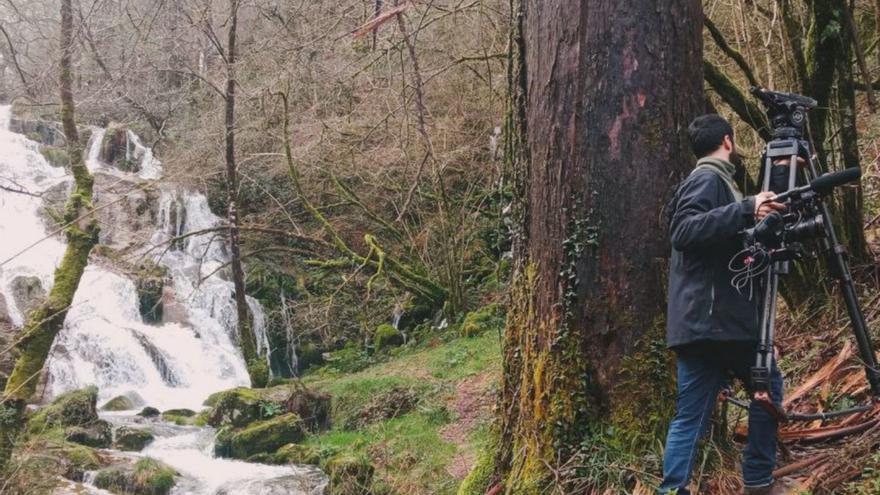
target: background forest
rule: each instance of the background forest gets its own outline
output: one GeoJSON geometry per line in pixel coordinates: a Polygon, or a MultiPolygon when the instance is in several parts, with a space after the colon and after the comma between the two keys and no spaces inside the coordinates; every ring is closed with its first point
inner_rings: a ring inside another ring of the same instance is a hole
{"type": "MultiPolygon", "coordinates": [[[[327,476],[328,494],[648,493],[658,482],[663,434],[673,411],[673,360],[662,344],[663,268],[652,255],[660,237],[637,222],[656,222],[682,171],[692,168],[692,155],[678,152],[681,129],[624,124],[621,142],[648,143],[640,155],[626,144],[618,158],[643,166],[626,193],[619,211],[593,209],[586,188],[555,202],[537,163],[565,145],[541,147],[530,131],[553,128],[554,119],[536,119],[523,88],[557,73],[552,42],[533,35],[539,29],[564,41],[572,26],[595,30],[599,22],[586,14],[580,25],[540,3],[491,0],[346,1],[249,0],[0,0],[0,100],[12,106],[12,129],[35,141],[48,164],[76,162],[57,137],[65,113],[57,97],[70,73],[82,152],[101,128],[95,159],[123,173],[142,174],[145,152],[161,160],[162,176],[140,181],[96,174],[95,201],[100,238],[88,261],[129,274],[136,281],[143,320],[170,321],[180,309],[153,257],[199,237],[227,245],[224,262],[197,277],[201,283],[216,274],[233,285],[238,339],[253,387],[213,392],[205,410],[156,410],[165,425],[217,428],[215,455],[273,466],[318,465],[327,476]],[[173,210],[178,229],[157,244],[143,225],[169,215],[157,198],[167,185],[201,194],[222,223],[188,230],[179,227],[196,218],[195,208],[173,210]],[[535,313],[564,313],[559,322],[585,315],[594,300],[611,309],[598,320],[611,331],[564,327],[555,335],[530,319],[535,313]],[[546,253],[559,249],[558,283],[534,273],[536,223],[546,223],[546,253]],[[634,256],[594,270],[583,258],[595,248],[634,256]],[[653,145],[678,165],[648,170],[653,145]],[[59,11],[70,8],[69,44],[65,44],[59,11]],[[596,276],[596,294],[577,284],[596,276]],[[625,224],[610,234],[596,225],[625,224]],[[245,294],[260,304],[260,321],[245,294]],[[545,338],[561,346],[541,351],[545,338]],[[290,414],[303,424],[291,432],[290,414]]],[[[734,123],[752,194],[768,127],[764,111],[746,90],[753,85],[810,95],[819,101],[808,126],[823,171],[861,166],[862,183],[838,195],[835,212],[851,256],[874,341],[880,340],[877,257],[880,203],[880,0],[703,0],[701,13],[685,0],[659,3],[656,24],[669,44],[653,47],[676,61],[674,42],[687,37],[664,20],[675,14],[683,26],[703,24],[677,89],[658,107],[719,112],[734,123]]],[[[119,428],[144,430],[144,423],[112,424],[97,443],[77,441],[69,429],[91,430],[112,401],[92,389],[53,395],[51,378],[41,377],[33,396],[21,397],[8,384],[4,401],[21,399],[22,409],[1,419],[17,432],[4,438],[5,493],[76,493],[99,486],[114,493],[170,493],[193,477],[145,457],[128,465],[99,447],[121,448],[119,428]],[[85,408],[84,424],[63,425],[51,418],[85,408]],[[23,411],[27,399],[48,405],[36,413],[23,411]]],[[[790,407],[805,413],[864,402],[868,387],[854,354],[844,309],[819,264],[808,264],[785,281],[779,328],[790,407]]],[[[781,463],[816,493],[868,494],[880,491],[880,417],[873,413],[836,423],[791,426],[781,463]],[[809,429],[830,426],[824,437],[809,429]]],[[[695,480],[702,493],[737,493],[742,414],[725,408],[719,413],[695,480]]],[[[22,355],[20,329],[2,305],[0,369],[4,384],[22,355]]],[[[629,44],[602,31],[603,49],[590,56],[613,67],[629,44]]],[[[626,1],[608,25],[633,30],[639,2],[626,1]]],[[[23,187],[0,173],[0,191],[18,195],[23,187]]],[[[559,76],[559,88],[579,86],[571,73],[559,76]]],[[[159,407],[134,400],[121,410],[159,407]]],[[[47,288],[26,288],[37,304],[47,288]]],[[[64,216],[55,226],[77,223],[64,216]]]]}

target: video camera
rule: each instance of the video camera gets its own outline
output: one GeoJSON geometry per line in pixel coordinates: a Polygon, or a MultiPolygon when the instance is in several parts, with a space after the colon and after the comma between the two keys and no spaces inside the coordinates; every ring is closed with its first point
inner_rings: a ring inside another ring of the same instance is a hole
{"type": "Polygon", "coordinates": [[[825,174],[813,180],[809,184],[777,195],[774,201],[782,203],[790,200],[785,214],[775,211],[769,214],[753,228],[746,230],[746,241],[750,244],[760,243],[766,248],[777,249],[784,245],[790,245],[810,239],[826,237],[825,218],[816,203],[816,199],[831,194],[836,187],[858,181],[861,176],[861,171],[858,167],[825,174]]]}
{"type": "Polygon", "coordinates": [[[807,118],[807,112],[818,105],[817,101],[805,96],[791,93],[777,92],[758,87],[751,87],[749,92],[764,104],[774,132],[774,136],[778,138],[793,137],[802,138],[807,118]]]}

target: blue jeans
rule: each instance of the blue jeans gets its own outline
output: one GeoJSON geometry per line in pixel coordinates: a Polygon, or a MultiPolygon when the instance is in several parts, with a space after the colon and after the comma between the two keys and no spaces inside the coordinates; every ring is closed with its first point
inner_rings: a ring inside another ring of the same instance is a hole
{"type": "MultiPolygon", "coordinates": [[[[743,380],[748,380],[749,371],[755,359],[754,346],[744,347],[740,344],[732,344],[728,347],[720,343],[714,346],[679,349],[677,366],[678,390],[676,413],[668,432],[664,457],[663,480],[658,493],[665,494],[677,490],[677,495],[691,495],[688,487],[698,450],[699,441],[706,433],[720,390],[731,382],[731,374],[743,380]]],[[[758,404],[752,403],[749,409],[748,441],[742,459],[743,479],[746,486],[764,486],[773,482],[772,472],[776,464],[777,420],[758,404]]],[[[783,380],[774,360],[770,378],[771,399],[778,405],[782,403],[783,389],[783,380]]]]}

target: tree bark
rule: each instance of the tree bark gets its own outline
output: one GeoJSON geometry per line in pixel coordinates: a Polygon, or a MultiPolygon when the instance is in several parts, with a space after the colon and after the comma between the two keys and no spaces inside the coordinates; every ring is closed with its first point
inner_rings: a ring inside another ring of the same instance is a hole
{"type": "Polygon", "coordinates": [[[519,207],[522,223],[516,246],[516,272],[504,348],[505,359],[500,443],[495,474],[508,493],[543,493],[550,484],[563,493],[589,493],[591,488],[601,488],[601,479],[551,480],[552,473],[565,477],[558,468],[576,456],[588,463],[593,449],[613,425],[615,442],[642,446],[660,436],[673,409],[669,361],[665,348],[665,269],[670,250],[664,208],[675,187],[694,166],[685,131],[690,121],[703,110],[702,65],[702,10],[700,0],[589,2],[553,2],[526,0],[522,3],[517,74],[511,77],[519,94],[512,112],[515,117],[512,157],[525,197],[519,207]]]}
{"type": "Polygon", "coordinates": [[[62,0],[61,5],[61,36],[60,85],[61,117],[70,159],[70,166],[74,179],[74,188],[67,201],[64,212],[66,249],[60,264],[54,273],[54,283],[45,302],[29,314],[16,347],[19,353],[14,369],[5,386],[2,404],[8,410],[0,429],[0,466],[5,463],[20,426],[25,404],[31,398],[55,337],[61,329],[85,268],[92,248],[97,243],[99,230],[92,203],[93,179],[83,160],[83,148],[79,140],[76,124],[73,91],[73,72],[71,61],[73,46],[73,15],[70,0],[62,0]]]}
{"type": "Polygon", "coordinates": [[[225,154],[227,181],[228,209],[230,264],[235,292],[240,344],[253,387],[264,387],[268,379],[268,365],[258,356],[255,338],[246,297],[246,287],[240,252],[240,235],[238,213],[238,177],[235,156],[235,131],[236,47],[237,25],[239,4],[238,0],[230,0],[230,24],[227,43],[226,58],[227,79],[225,94],[225,154]]]}

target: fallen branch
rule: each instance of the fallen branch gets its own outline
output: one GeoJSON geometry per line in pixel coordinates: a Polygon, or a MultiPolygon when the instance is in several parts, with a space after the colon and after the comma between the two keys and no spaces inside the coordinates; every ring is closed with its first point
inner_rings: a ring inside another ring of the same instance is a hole
{"type": "Polygon", "coordinates": [[[408,1],[406,3],[388,10],[372,19],[359,27],[359,28],[352,32],[352,35],[357,38],[361,37],[369,32],[378,30],[378,28],[397,15],[402,13],[408,9],[411,5],[408,1]]]}

